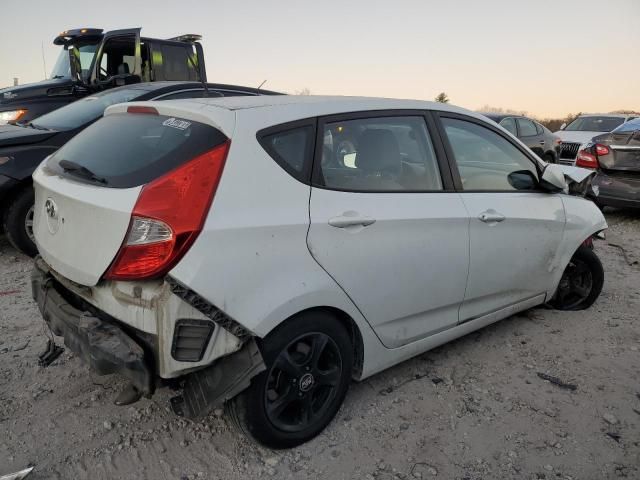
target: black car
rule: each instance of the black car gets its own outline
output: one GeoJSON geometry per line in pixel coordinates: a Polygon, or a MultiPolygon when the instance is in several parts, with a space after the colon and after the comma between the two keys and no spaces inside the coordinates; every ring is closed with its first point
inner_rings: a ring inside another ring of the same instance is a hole
{"type": "Polygon", "coordinates": [[[579,151],[576,160],[576,166],[586,168],[594,169],[598,172],[592,181],[593,199],[600,206],[640,208],[640,118],[624,123],[609,133],[596,136],[579,151]]]}
{"type": "Polygon", "coordinates": [[[517,137],[542,159],[549,163],[556,163],[559,157],[561,141],[559,137],[539,123],[527,117],[519,115],[506,114],[486,113],[482,112],[482,114],[494,121],[517,137]]]}
{"type": "Polygon", "coordinates": [[[31,180],[32,173],[45,157],[53,153],[73,137],[102,116],[108,106],[129,101],[158,100],[249,95],[278,94],[274,92],[238,86],[217,84],[207,84],[207,90],[200,82],[154,82],[136,84],[113,89],[90,96],[42,116],[31,122],[0,126],[0,216],[3,228],[9,241],[18,249],[29,255],[35,255],[37,251],[33,238],[32,228],[34,195],[31,180]]]}
{"type": "Polygon", "coordinates": [[[96,92],[133,83],[163,81],[207,81],[202,47],[199,35],[184,35],[168,39],[141,37],[139,28],[116,30],[108,32],[93,27],[63,31],[52,42],[62,48],[48,80],[0,89],[0,124],[30,121],[42,115],[96,92]]]}

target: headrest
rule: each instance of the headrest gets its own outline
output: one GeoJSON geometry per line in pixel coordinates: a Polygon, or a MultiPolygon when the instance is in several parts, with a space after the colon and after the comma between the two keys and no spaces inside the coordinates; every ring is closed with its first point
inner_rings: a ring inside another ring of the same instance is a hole
{"type": "Polygon", "coordinates": [[[396,138],[392,131],[387,129],[366,129],[360,137],[355,162],[356,167],[365,171],[372,172],[396,173],[400,171],[402,166],[399,146],[396,138]]]}

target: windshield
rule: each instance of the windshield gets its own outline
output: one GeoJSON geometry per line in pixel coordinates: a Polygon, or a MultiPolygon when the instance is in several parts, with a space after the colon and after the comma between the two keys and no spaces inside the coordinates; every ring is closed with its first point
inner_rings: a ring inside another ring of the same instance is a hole
{"type": "MultiPolygon", "coordinates": [[[[71,46],[79,51],[80,62],[82,70],[82,78],[84,79],[88,78],[90,67],[98,45],[96,44],[86,44],[88,45],[71,46]]],[[[50,77],[51,79],[62,78],[70,78],[71,74],[70,70],[69,55],[69,51],[62,49],[54,66],[50,77]]]]}
{"type": "Polygon", "coordinates": [[[579,117],[568,125],[565,129],[567,131],[584,131],[605,132],[609,132],[619,126],[624,122],[624,118],[603,116],[587,116],[583,117],[579,117]]]}
{"type": "Polygon", "coordinates": [[[131,101],[139,97],[148,92],[146,90],[129,88],[111,90],[94,95],[85,98],[53,111],[36,119],[32,124],[39,128],[61,131],[74,129],[93,121],[97,119],[103,115],[105,109],[111,105],[131,101]]]}

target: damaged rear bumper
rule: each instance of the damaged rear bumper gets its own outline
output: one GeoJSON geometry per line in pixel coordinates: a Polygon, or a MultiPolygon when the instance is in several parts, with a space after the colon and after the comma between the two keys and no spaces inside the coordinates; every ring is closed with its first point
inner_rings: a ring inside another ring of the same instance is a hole
{"type": "Polygon", "coordinates": [[[598,193],[596,197],[597,203],[603,206],[608,206],[622,208],[640,208],[640,176],[636,174],[629,174],[629,176],[613,175],[608,175],[600,171],[595,177],[593,183],[593,188],[598,193]]]}
{"type": "Polygon", "coordinates": [[[35,263],[31,280],[33,296],[45,320],[55,335],[64,337],[65,345],[88,364],[92,370],[101,375],[116,373],[126,378],[143,394],[151,394],[153,390],[153,371],[150,366],[152,360],[145,357],[145,352],[141,345],[116,324],[100,319],[88,312],[77,308],[69,303],[58,289],[58,284],[44,262],[38,258],[35,263]]]}
{"type": "MultiPolygon", "coordinates": [[[[43,317],[55,335],[64,337],[64,344],[100,375],[118,374],[126,378],[141,394],[150,395],[154,390],[159,377],[156,368],[163,360],[162,355],[173,355],[170,349],[162,349],[162,339],[125,324],[91,304],[63,284],[63,280],[41,258],[37,256],[31,279],[33,296],[43,317]]],[[[223,341],[234,349],[205,365],[197,366],[179,375],[182,393],[170,401],[175,414],[196,420],[248,388],[252,378],[265,370],[265,364],[255,339],[247,333],[240,344],[228,342],[229,332],[218,325],[216,330],[223,341]]],[[[222,317],[226,327],[234,329],[234,333],[239,333],[237,325],[222,317]]],[[[215,312],[211,315],[217,319],[222,316],[215,312]]]]}

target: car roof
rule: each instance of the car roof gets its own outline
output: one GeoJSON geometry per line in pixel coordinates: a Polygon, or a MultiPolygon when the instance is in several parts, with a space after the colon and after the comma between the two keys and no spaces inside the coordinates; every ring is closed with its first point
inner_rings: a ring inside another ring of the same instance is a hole
{"type": "Polygon", "coordinates": [[[131,106],[150,106],[156,108],[162,115],[184,117],[214,126],[228,136],[232,136],[237,122],[244,122],[241,118],[252,118],[252,128],[259,129],[294,121],[310,118],[350,113],[386,110],[407,111],[413,110],[417,111],[430,110],[457,113],[478,119],[485,122],[491,121],[480,114],[448,104],[426,101],[368,97],[285,95],[276,96],[253,96],[204,98],[140,102],[136,101],[111,106],[106,109],[105,115],[124,113],[131,106]]]}
{"type": "Polygon", "coordinates": [[[438,110],[452,112],[458,112],[479,117],[480,115],[452,105],[428,101],[401,99],[370,97],[341,96],[303,95],[280,95],[275,96],[228,97],[220,98],[201,98],[184,100],[185,103],[198,104],[199,107],[208,106],[220,108],[231,111],[235,111],[267,108],[273,110],[288,109],[292,107],[301,107],[308,111],[310,116],[373,110],[438,110]]]}

